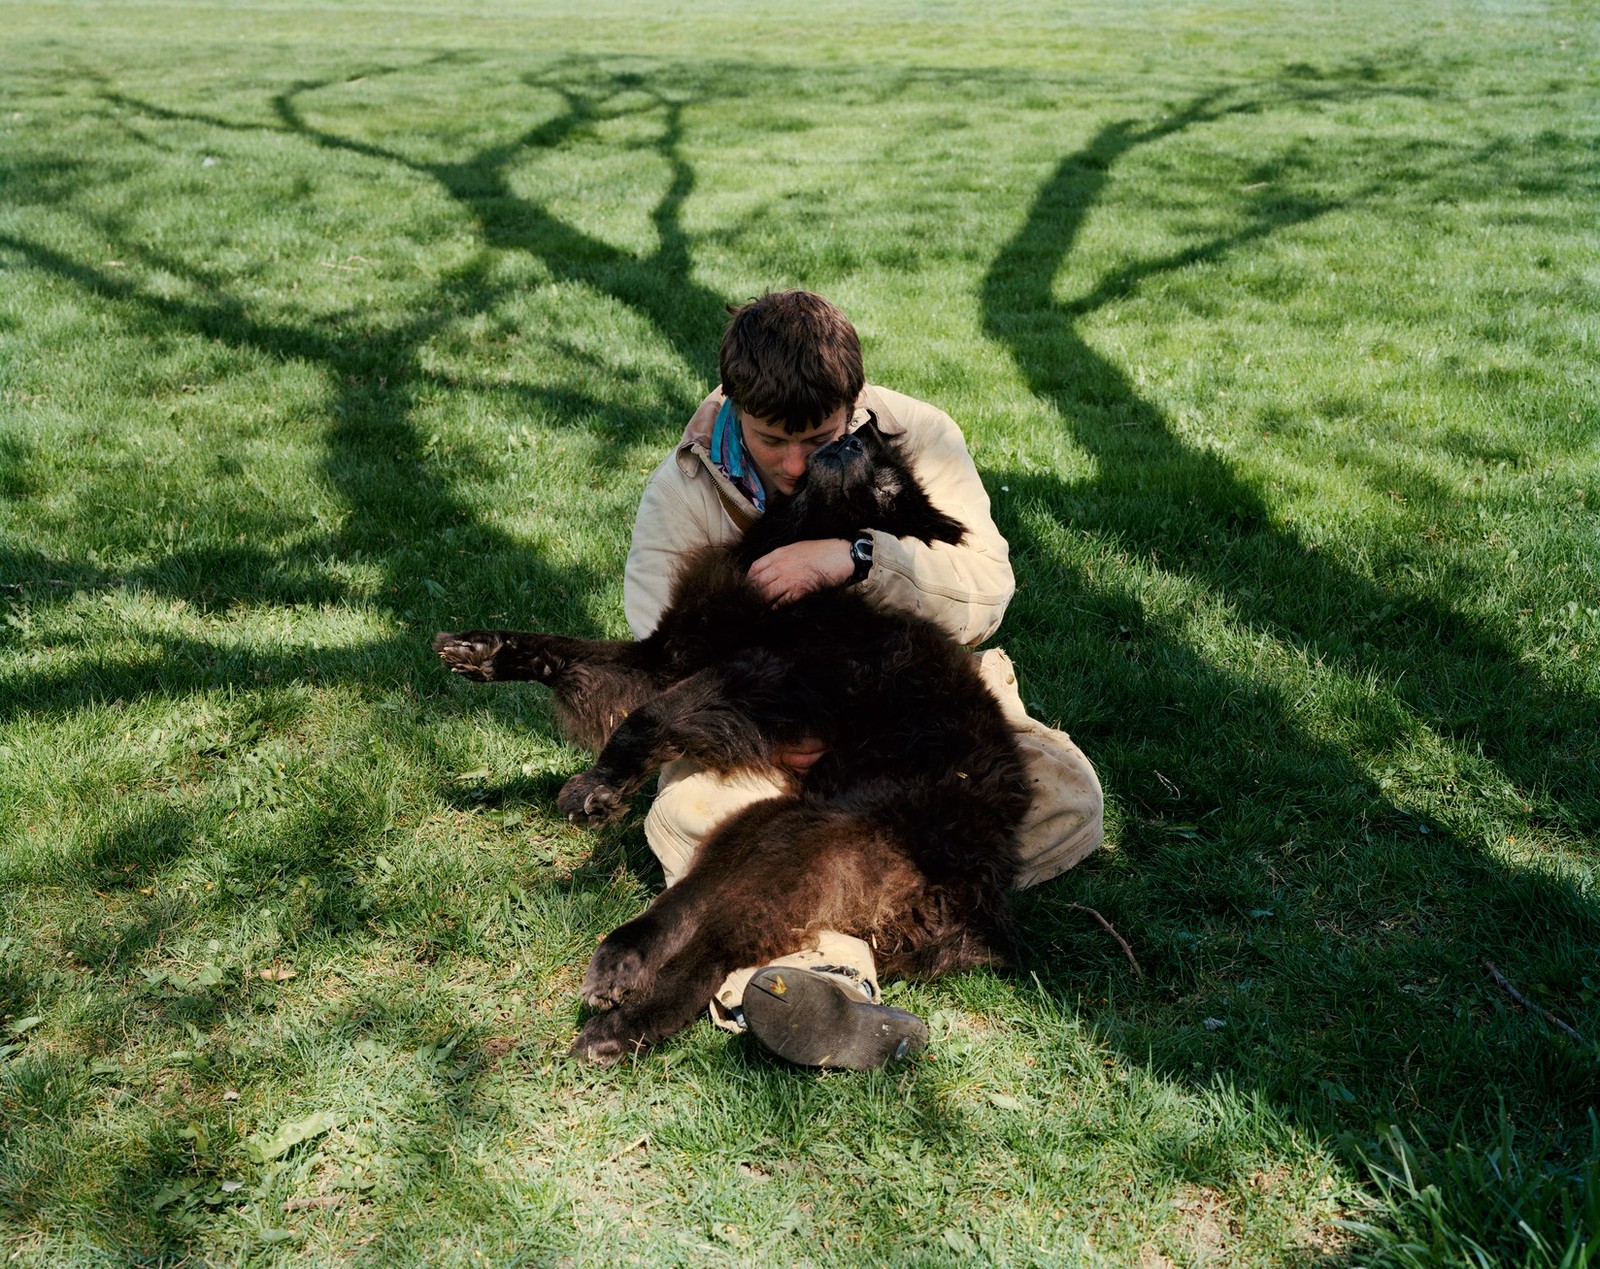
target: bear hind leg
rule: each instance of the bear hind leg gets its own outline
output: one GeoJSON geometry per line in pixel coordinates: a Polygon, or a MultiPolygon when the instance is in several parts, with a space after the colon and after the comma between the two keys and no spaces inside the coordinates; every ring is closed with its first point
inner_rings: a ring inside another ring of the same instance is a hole
{"type": "Polygon", "coordinates": [[[646,997],[632,1000],[591,1017],[580,1030],[568,1055],[607,1067],[635,1052],[639,1052],[679,1031],[694,1020],[728,972],[717,958],[706,956],[705,949],[691,945],[664,965],[656,976],[646,997]]]}

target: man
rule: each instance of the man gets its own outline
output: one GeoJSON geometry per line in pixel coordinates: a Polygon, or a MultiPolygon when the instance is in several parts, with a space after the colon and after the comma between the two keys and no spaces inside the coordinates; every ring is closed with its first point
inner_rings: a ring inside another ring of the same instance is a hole
{"type": "MultiPolygon", "coordinates": [[[[764,512],[769,498],[793,494],[812,452],[875,413],[882,432],[898,436],[912,468],[933,503],[968,528],[961,545],[900,539],[870,529],[859,538],[799,542],[774,551],[753,563],[749,576],[766,599],[779,606],[822,587],[855,586],[873,602],[927,617],[964,645],[974,646],[995,634],[1015,587],[1006,545],[990,515],[988,499],[958,427],[942,411],[909,397],[866,384],[857,332],[839,310],[816,294],[791,291],[769,294],[733,310],[720,350],[721,387],[701,404],[679,445],[652,474],[641,499],[625,574],[625,612],[635,638],[643,638],[659,624],[681,556],[700,545],[733,541],[764,512]]],[[[727,1030],[750,1030],[767,1048],[798,1064],[865,1069],[922,1050],[927,1028],[914,1015],[882,1005],[870,946],[858,939],[826,931],[814,946],[770,966],[749,967],[731,976],[710,1004],[714,1021],[727,1030]]],[[[1102,796],[1094,770],[1068,736],[1027,718],[1006,654],[995,648],[980,655],[979,668],[1017,730],[1035,793],[1031,812],[1020,828],[1020,886],[1035,885],[1071,867],[1098,847],[1102,834],[1102,796]]],[[[645,825],[647,838],[672,886],[711,831],[734,811],[787,790],[780,776],[717,776],[687,759],[667,764],[645,825]]],[[[802,773],[821,756],[820,742],[809,742],[781,754],[783,765],[802,773]]]]}

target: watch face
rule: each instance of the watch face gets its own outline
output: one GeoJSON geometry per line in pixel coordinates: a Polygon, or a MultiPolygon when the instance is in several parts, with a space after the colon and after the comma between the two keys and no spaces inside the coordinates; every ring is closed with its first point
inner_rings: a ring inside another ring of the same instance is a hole
{"type": "Polygon", "coordinates": [[[873,539],[865,536],[850,542],[850,555],[855,568],[850,583],[856,583],[865,579],[871,568],[873,561],[873,539]]]}

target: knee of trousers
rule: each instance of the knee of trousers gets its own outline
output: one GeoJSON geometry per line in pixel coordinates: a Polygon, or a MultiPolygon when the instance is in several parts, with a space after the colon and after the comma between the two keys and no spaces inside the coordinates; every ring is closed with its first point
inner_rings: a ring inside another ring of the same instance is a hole
{"type": "Polygon", "coordinates": [[[1066,734],[1030,720],[1027,725],[1016,728],[1033,794],[1029,810],[1017,830],[1019,867],[1016,887],[1027,888],[1048,880],[1075,866],[1101,845],[1104,833],[1104,808],[1102,788],[1092,765],[1066,734]]]}
{"type": "Polygon", "coordinates": [[[975,656],[980,675],[996,697],[1016,733],[1032,791],[1030,809],[1018,828],[1019,858],[1018,888],[1027,888],[1057,876],[1090,855],[1103,841],[1103,792],[1093,766],[1067,733],[1047,726],[1028,716],[1022,701],[1013,664],[1003,649],[991,648],[975,656]]]}
{"type": "Polygon", "coordinates": [[[666,764],[661,772],[658,792],[646,816],[644,826],[647,842],[663,867],[666,885],[673,885],[688,868],[702,844],[724,820],[751,804],[787,792],[780,778],[748,773],[726,777],[706,770],[688,758],[666,764]]]}

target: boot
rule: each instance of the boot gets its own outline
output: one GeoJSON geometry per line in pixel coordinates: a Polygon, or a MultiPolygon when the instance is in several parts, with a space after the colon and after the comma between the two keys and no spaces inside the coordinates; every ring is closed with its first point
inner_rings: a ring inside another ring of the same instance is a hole
{"type": "Polygon", "coordinates": [[[771,965],[758,971],[749,981],[742,1003],[745,1024],[765,1048],[790,1062],[807,1066],[867,1070],[922,1052],[929,1036],[925,1024],[913,1014],[871,1001],[862,994],[864,989],[823,971],[771,965]]]}

